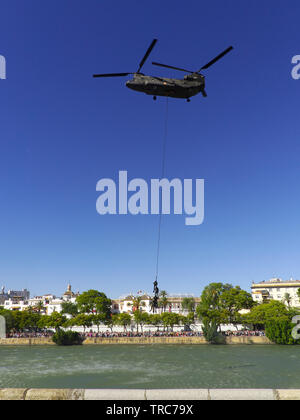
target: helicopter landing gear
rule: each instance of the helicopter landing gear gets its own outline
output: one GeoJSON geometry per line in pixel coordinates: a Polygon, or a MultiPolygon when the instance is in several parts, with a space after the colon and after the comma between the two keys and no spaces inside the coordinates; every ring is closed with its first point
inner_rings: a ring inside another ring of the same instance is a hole
{"type": "Polygon", "coordinates": [[[187,98],[187,102],[190,102],[191,101],[190,98],[187,98]]]}
{"type": "Polygon", "coordinates": [[[155,96],[153,96],[153,100],[156,100],[158,98],[155,96]]]}

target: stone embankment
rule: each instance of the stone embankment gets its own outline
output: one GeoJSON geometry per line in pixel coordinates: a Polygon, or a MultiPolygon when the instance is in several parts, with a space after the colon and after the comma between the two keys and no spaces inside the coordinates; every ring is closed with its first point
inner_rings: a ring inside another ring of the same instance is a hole
{"type": "Polygon", "coordinates": [[[112,400],[116,401],[133,400],[145,401],[162,400],[174,400],[178,401],[183,400],[279,400],[300,400],[300,389],[217,389],[152,389],[148,390],[140,389],[48,389],[23,389],[9,388],[0,390],[0,400],[112,400]]]}
{"type": "MultiPolygon", "coordinates": [[[[190,337],[184,336],[186,337],[125,337],[97,338],[88,338],[84,341],[83,345],[94,345],[133,344],[137,345],[156,344],[177,344],[175,345],[183,344],[192,345],[207,344],[207,343],[204,337],[200,337],[194,336],[190,337]]],[[[16,338],[0,339],[0,345],[54,345],[51,338],[44,337],[46,338],[16,338]]],[[[272,344],[267,337],[259,336],[230,336],[226,338],[226,344],[233,345],[243,344],[247,345],[256,344],[272,344]]]]}

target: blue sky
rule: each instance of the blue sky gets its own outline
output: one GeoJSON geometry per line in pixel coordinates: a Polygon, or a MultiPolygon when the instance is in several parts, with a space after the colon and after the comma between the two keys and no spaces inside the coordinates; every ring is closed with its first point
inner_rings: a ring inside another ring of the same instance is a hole
{"type": "Polygon", "coordinates": [[[235,50],[205,72],[208,98],[197,95],[190,103],[170,98],[166,170],[167,178],[205,178],[205,220],[203,225],[194,227],[184,226],[184,216],[164,216],[162,222],[159,285],[170,293],[192,293],[199,296],[205,285],[214,281],[229,282],[249,290],[252,281],[262,281],[273,276],[300,278],[300,200],[299,193],[300,165],[299,82],[291,78],[292,56],[300,54],[299,35],[299,2],[271,0],[190,2],[168,1],[132,2],[89,0],[55,0],[51,2],[4,0],[1,5],[0,52],[7,59],[7,80],[0,80],[1,129],[0,134],[0,283],[9,288],[29,288],[32,294],[51,292],[59,295],[70,281],[74,290],[98,289],[113,297],[139,290],[151,291],[155,273],[158,216],[99,216],[96,211],[96,182],[105,177],[117,179],[118,170],[127,170],[130,179],[139,177],[149,181],[160,176],[165,101],[163,97],[154,102],[151,97],[131,91],[124,86],[127,78],[93,79],[92,73],[135,71],[151,40],[156,37],[159,41],[143,69],[144,73],[169,77],[183,77],[182,73],[152,66],[151,60],[196,70],[231,44],[235,50]]]}

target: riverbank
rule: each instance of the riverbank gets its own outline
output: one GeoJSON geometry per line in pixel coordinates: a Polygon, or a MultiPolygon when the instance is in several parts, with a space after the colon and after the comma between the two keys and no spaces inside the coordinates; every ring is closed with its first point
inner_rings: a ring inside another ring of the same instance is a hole
{"type": "Polygon", "coordinates": [[[112,400],[116,401],[127,400],[138,400],[142,401],[163,400],[174,400],[178,401],[185,400],[197,401],[202,400],[300,400],[300,389],[144,389],[70,389],[45,389],[7,388],[5,389],[0,389],[0,400],[112,400]]]}
{"type": "MultiPolygon", "coordinates": [[[[123,337],[99,338],[87,338],[83,343],[83,345],[105,345],[126,344],[139,345],[156,344],[163,345],[161,344],[192,345],[208,344],[207,343],[204,337],[192,336],[191,337],[186,336],[182,337],[123,337]]],[[[246,345],[260,345],[273,344],[267,337],[261,336],[230,336],[226,338],[226,344],[231,345],[239,345],[243,344],[246,345]]],[[[0,345],[41,345],[55,345],[51,338],[45,337],[39,338],[14,338],[0,339],[0,345]]]]}

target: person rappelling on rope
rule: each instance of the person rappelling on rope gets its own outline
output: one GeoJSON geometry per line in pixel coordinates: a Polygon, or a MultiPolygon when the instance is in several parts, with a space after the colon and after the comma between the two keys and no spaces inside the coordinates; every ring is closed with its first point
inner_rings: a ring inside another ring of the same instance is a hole
{"type": "Polygon", "coordinates": [[[158,285],[157,278],[156,279],[153,284],[154,284],[154,286],[153,290],[154,296],[152,300],[152,304],[151,305],[153,313],[156,311],[154,310],[158,308],[159,291],[158,285]]]}

